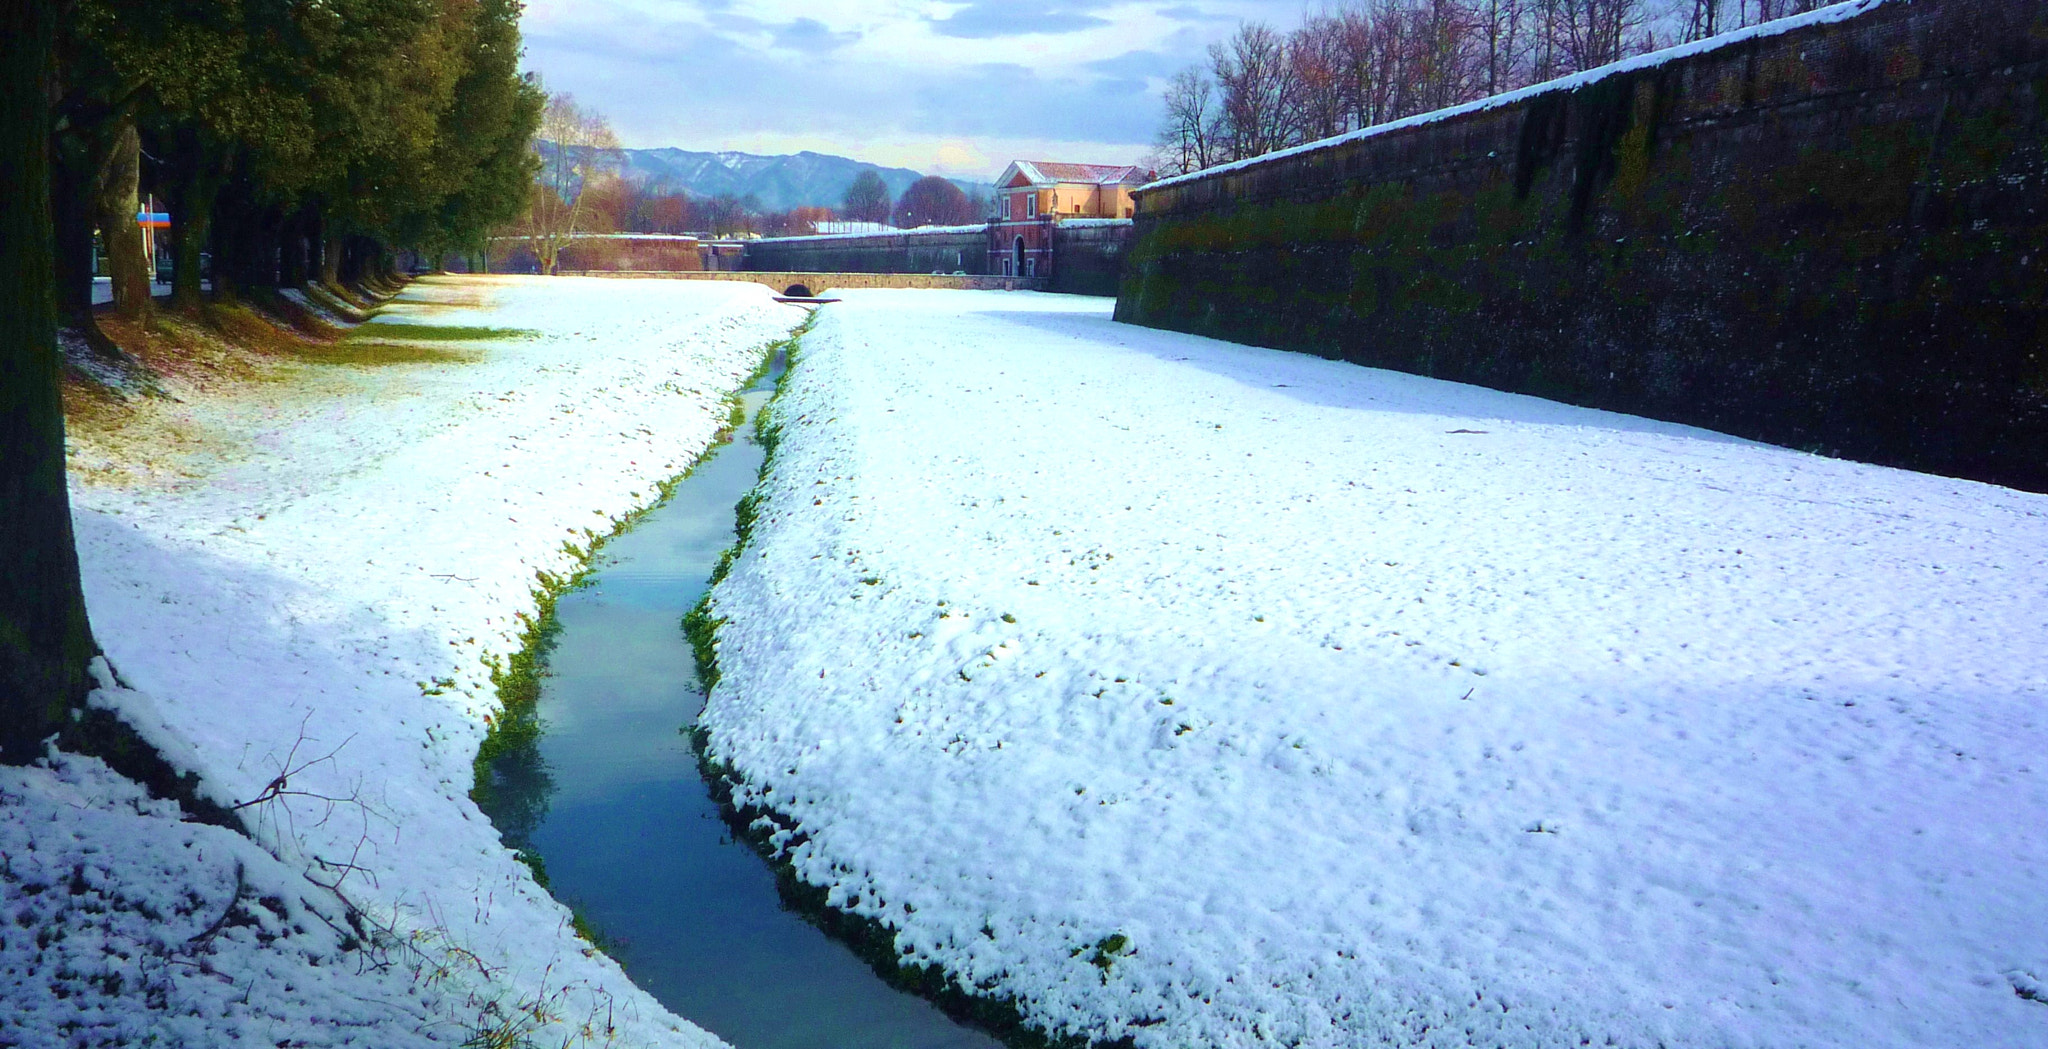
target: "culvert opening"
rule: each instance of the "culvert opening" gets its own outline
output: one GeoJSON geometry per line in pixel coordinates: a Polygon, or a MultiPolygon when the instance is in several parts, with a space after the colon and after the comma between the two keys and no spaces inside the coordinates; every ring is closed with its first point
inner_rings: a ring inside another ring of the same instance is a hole
{"type": "Polygon", "coordinates": [[[799,283],[788,286],[783,293],[786,297],[794,297],[807,298],[814,297],[813,293],[810,288],[806,285],[799,283]]]}

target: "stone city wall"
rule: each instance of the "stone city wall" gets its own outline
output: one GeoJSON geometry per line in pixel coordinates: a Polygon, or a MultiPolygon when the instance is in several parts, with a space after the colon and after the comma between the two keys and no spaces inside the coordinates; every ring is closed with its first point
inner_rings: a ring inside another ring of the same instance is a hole
{"type": "Polygon", "coordinates": [[[1141,189],[1135,243],[1120,289],[1118,318],[1688,423],[1808,450],[2048,491],[2048,60],[2048,4],[2023,0],[1865,0],[1739,35],[1259,160],[1141,189]]]}

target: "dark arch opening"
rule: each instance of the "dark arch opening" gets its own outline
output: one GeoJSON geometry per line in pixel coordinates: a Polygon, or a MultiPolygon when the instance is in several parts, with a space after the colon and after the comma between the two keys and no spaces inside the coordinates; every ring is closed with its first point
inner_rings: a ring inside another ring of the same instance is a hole
{"type": "Polygon", "coordinates": [[[1025,264],[1025,250],[1024,239],[1020,236],[1016,236],[1014,243],[1014,266],[1013,273],[1020,275],[1024,274],[1025,264]]]}
{"type": "Polygon", "coordinates": [[[803,284],[792,284],[782,293],[787,297],[794,297],[807,298],[814,297],[813,293],[809,287],[803,284]]]}

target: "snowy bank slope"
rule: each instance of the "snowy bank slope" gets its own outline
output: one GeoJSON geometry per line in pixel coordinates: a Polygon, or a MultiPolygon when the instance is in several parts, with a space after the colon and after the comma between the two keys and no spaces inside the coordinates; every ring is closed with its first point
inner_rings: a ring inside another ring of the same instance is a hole
{"type": "MultiPolygon", "coordinates": [[[[436,344],[467,360],[360,368],[307,365],[309,378],[189,397],[176,428],[236,448],[151,487],[79,487],[74,498],[90,610],[99,640],[134,695],[107,694],[184,753],[225,800],[251,799],[284,770],[295,793],[245,811],[285,867],[333,883],[374,918],[451,959],[509,1005],[540,1002],[574,1027],[593,1017],[627,1045],[714,1045],[716,1040],[667,1014],[602,956],[585,956],[563,909],[536,887],[467,798],[472,758],[493,702],[480,657],[511,652],[536,571],[569,568],[563,542],[585,543],[692,461],[723,422],[721,399],[759,363],[759,351],[803,318],[753,285],[558,279],[466,278],[417,284],[380,322],[532,329],[539,337],[436,344]]],[[[296,980],[256,980],[253,992],[279,1014],[322,1015],[306,984],[351,980],[353,963],[296,980]]],[[[43,820],[62,785],[17,785],[0,783],[0,824],[43,820]]],[[[179,1036],[188,1044],[229,1044],[242,1035],[205,1027],[179,1036]]],[[[115,834],[92,847],[120,858],[128,838],[115,834]]],[[[119,1009],[144,1006],[132,980],[119,1009]]],[[[384,1031],[381,1044],[404,1044],[401,1032],[384,1031]]]]}
{"type": "Polygon", "coordinates": [[[722,676],[706,716],[713,748],[749,780],[740,798],[795,818],[791,862],[844,908],[892,923],[907,954],[1021,1002],[1038,1023],[1151,1047],[1281,1045],[2039,1046],[2048,1043],[2048,962],[2048,711],[2048,497],[1810,456],[1657,422],[1109,322],[1101,300],[995,293],[857,291],[823,313],[778,410],[783,435],[752,544],[716,595],[722,676]]]}

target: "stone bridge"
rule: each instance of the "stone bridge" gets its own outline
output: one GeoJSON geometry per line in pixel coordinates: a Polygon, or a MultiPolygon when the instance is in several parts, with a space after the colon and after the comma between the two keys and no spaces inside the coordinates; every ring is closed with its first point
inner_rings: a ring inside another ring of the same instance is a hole
{"type": "Polygon", "coordinates": [[[794,297],[815,297],[839,290],[863,288],[921,288],[967,290],[1047,290],[1050,278],[988,275],[841,272],[717,271],[562,271],[574,275],[614,278],[649,278],[694,280],[750,281],[768,286],[778,294],[794,297]]]}

